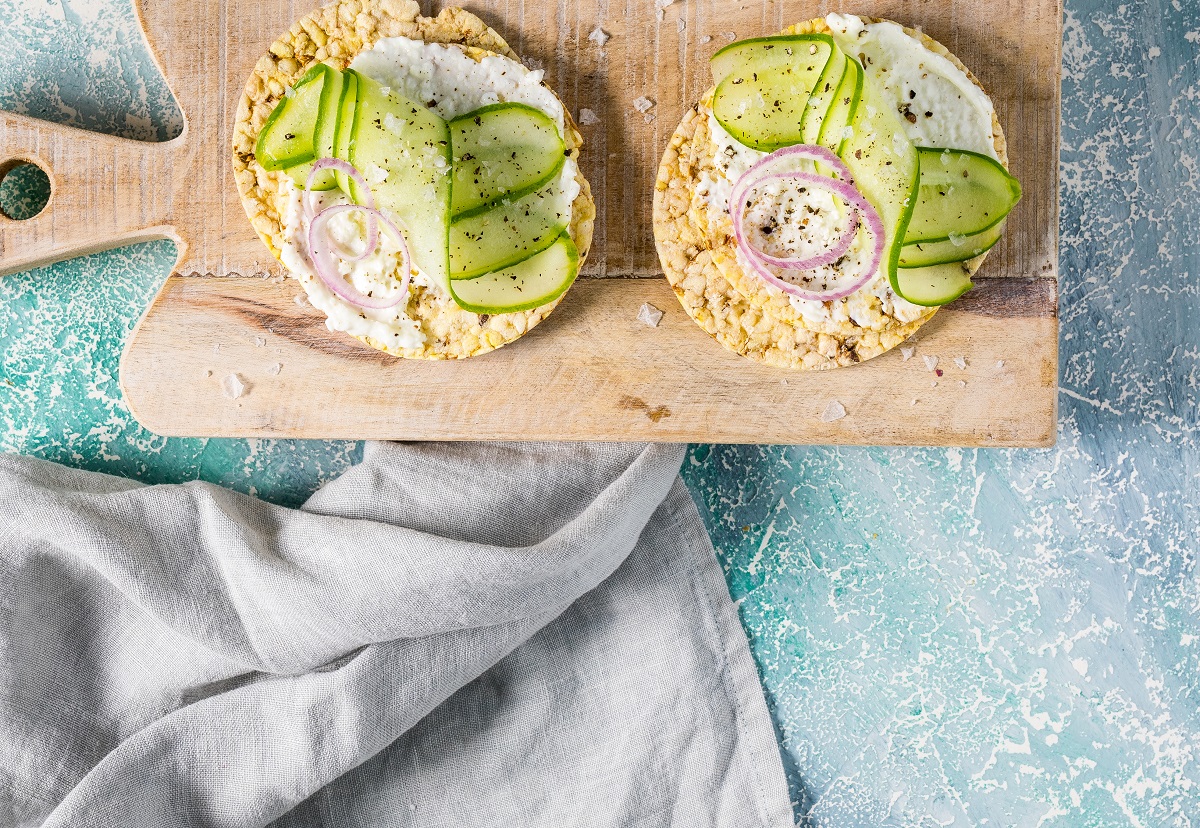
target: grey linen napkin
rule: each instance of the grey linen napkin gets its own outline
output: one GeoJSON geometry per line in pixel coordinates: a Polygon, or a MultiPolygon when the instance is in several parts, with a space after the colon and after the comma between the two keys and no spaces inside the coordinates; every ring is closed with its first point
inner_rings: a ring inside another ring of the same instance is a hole
{"type": "Polygon", "coordinates": [[[277,507],[205,483],[154,487],[14,456],[0,457],[0,826],[469,826],[783,826],[793,822],[780,756],[747,643],[696,508],[678,477],[682,446],[368,444],[363,462],[319,491],[299,510],[277,507]]]}

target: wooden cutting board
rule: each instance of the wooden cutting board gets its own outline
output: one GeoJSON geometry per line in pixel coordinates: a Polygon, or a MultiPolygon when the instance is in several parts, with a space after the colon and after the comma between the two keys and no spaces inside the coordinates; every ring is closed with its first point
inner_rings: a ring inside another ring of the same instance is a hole
{"type": "Polygon", "coordinates": [[[129,407],[144,426],[165,435],[321,438],[622,440],[1046,447],[1055,440],[1057,384],[1057,188],[1062,9],[1060,0],[866,0],[862,3],[677,0],[658,10],[654,0],[563,0],[541,3],[495,0],[463,3],[500,33],[528,63],[545,66],[547,81],[576,116],[584,106],[597,112],[602,123],[584,128],[583,170],[594,187],[598,210],[594,248],[585,274],[547,321],[513,345],[471,360],[439,363],[397,360],[328,329],[251,230],[238,199],[228,158],[235,107],[251,67],[272,40],[311,8],[301,0],[212,0],[191,4],[142,1],[141,21],[186,119],[182,135],[165,143],[147,145],[0,113],[0,173],[15,160],[33,160],[49,172],[54,190],[45,212],[23,223],[0,217],[0,274],[136,241],[171,237],[181,249],[178,264],[131,337],[121,363],[121,382],[129,407]],[[651,195],[660,154],[683,113],[709,85],[707,57],[730,40],[777,32],[787,24],[833,11],[887,17],[922,29],[956,53],[990,91],[1007,134],[1013,169],[1025,195],[968,295],[939,312],[911,343],[917,354],[906,361],[899,349],[862,365],[815,374],[769,368],[727,352],[688,318],[660,273],[650,225],[651,195]],[[652,329],[635,318],[643,301],[666,311],[661,326],[652,329]],[[222,393],[222,382],[234,373],[246,386],[237,400],[222,393]],[[821,415],[835,399],[847,416],[827,423],[821,415]],[[632,104],[643,95],[656,103],[646,119],[632,104]],[[612,37],[602,47],[587,38],[597,25],[612,37]],[[924,356],[937,356],[942,377],[927,368],[924,356]]]}

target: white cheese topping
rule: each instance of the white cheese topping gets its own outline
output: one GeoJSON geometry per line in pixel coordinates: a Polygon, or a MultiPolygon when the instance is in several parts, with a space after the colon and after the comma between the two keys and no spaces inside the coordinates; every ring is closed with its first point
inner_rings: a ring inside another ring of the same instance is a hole
{"type": "MultiPolygon", "coordinates": [[[[495,102],[519,102],[535,107],[551,118],[564,135],[564,108],[556,96],[542,84],[543,71],[530,69],[504,56],[488,56],[477,62],[458,47],[397,37],[383,39],[356,57],[351,67],[403,96],[428,105],[442,118],[450,119],[495,102]]],[[[281,189],[285,200],[282,262],[302,284],[311,303],[326,314],[328,328],[358,336],[368,336],[389,346],[406,349],[419,348],[425,340],[418,322],[407,314],[411,297],[392,308],[377,310],[361,308],[342,299],[317,278],[307,257],[307,223],[301,203],[301,191],[288,178],[281,189]]],[[[359,262],[341,262],[340,271],[360,293],[386,297],[399,288],[399,244],[381,230],[378,249],[359,262]]],[[[361,214],[348,211],[330,219],[326,225],[333,242],[353,256],[365,247],[367,231],[361,214]]],[[[566,158],[558,181],[559,195],[568,210],[580,192],[575,158],[566,158]]],[[[315,213],[326,206],[351,202],[341,191],[335,190],[314,197],[315,213]]],[[[443,302],[453,302],[436,283],[414,268],[412,281],[439,295],[443,302]]],[[[372,164],[362,172],[369,184],[386,180],[387,171],[372,164]]]]}
{"type": "MultiPolygon", "coordinates": [[[[942,146],[970,150],[996,157],[992,129],[993,108],[990,101],[954,63],[932,52],[894,23],[866,24],[857,16],[832,14],[825,19],[841,48],[863,62],[871,79],[901,113],[907,107],[916,117],[916,123],[903,116],[899,118],[909,139],[918,146],[942,146]]],[[[845,223],[836,209],[820,209],[820,215],[807,214],[808,224],[800,228],[793,219],[799,206],[833,205],[833,198],[801,192],[799,184],[774,182],[755,191],[755,203],[749,211],[746,226],[756,247],[778,255],[811,254],[835,243],[845,223]],[[760,230],[777,223],[782,227],[786,218],[792,229],[776,239],[766,239],[760,230]]],[[[818,330],[834,328],[849,321],[864,328],[880,328],[890,323],[889,317],[909,323],[927,311],[894,294],[883,272],[879,272],[859,290],[842,300],[820,301],[790,297],[790,302],[807,324],[818,330]]],[[[765,154],[742,145],[721,127],[710,109],[708,125],[716,175],[702,174],[696,191],[714,224],[727,215],[732,184],[765,154]]],[[[857,240],[846,265],[851,266],[862,247],[857,240]]],[[[746,273],[753,272],[739,249],[738,263],[746,273]]]]}
{"type": "Polygon", "coordinates": [[[906,34],[900,25],[890,22],[865,24],[855,15],[830,14],[826,19],[837,43],[845,52],[859,59],[869,77],[902,114],[909,113],[913,117],[901,117],[906,136],[916,145],[968,150],[996,158],[992,103],[986,94],[960,69],[945,57],[929,50],[918,40],[906,34]]]}

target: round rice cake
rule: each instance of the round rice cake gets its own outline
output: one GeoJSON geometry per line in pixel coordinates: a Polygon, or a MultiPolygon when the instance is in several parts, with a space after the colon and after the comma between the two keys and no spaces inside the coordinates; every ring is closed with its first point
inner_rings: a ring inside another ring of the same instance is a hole
{"type": "MultiPolygon", "coordinates": [[[[877,297],[871,297],[869,312],[856,322],[845,311],[845,299],[823,303],[830,310],[829,319],[815,321],[799,312],[786,293],[754,275],[746,273],[738,262],[731,218],[724,212],[714,220],[698,190],[703,179],[717,174],[712,159],[708,116],[715,87],[708,90],[697,105],[687,112],[670,141],[659,168],[654,196],[653,223],[656,246],[667,278],[688,315],[727,349],[776,367],[815,370],[847,366],[873,358],[893,348],[912,336],[938,309],[923,309],[916,318],[899,319],[877,297]]],[[[982,90],[978,81],[946,47],[920,32],[904,27],[904,32],[949,61],[982,90]]],[[[783,34],[831,33],[825,19],[819,18],[784,29],[783,34]]],[[[1005,138],[993,112],[992,132],[999,161],[1008,166],[1005,138]]],[[[986,257],[987,252],[962,264],[973,275],[986,257]]],[[[876,18],[861,17],[864,23],[885,22],[876,18]]]]}
{"type": "MultiPolygon", "coordinates": [[[[422,17],[416,0],[341,0],[315,10],[292,25],[256,63],[238,107],[233,138],[233,168],[242,203],[254,229],[277,259],[284,244],[284,217],[287,205],[284,172],[263,170],[253,154],[259,131],[287,89],[315,63],[323,62],[343,71],[357,55],[385,37],[402,37],[434,43],[459,45],[475,62],[494,54],[521,61],[507,43],[478,17],[460,8],[444,8],[436,18],[422,17]]],[[[479,314],[459,308],[450,297],[413,283],[406,314],[416,321],[426,341],[418,348],[399,348],[366,336],[355,337],[366,344],[399,357],[429,359],[458,359],[485,353],[516,340],[550,314],[563,297],[528,311],[497,314],[479,314]]],[[[572,216],[568,231],[579,252],[581,268],[592,243],[595,207],[587,180],[578,171],[579,194],[572,204],[572,216]]],[[[569,155],[577,159],[583,143],[581,134],[564,105],[564,144],[569,155]]]]}

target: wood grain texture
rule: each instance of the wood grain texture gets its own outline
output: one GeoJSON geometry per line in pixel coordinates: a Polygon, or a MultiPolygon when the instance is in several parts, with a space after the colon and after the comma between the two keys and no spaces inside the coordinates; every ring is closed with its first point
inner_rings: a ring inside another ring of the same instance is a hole
{"type": "Polygon", "coordinates": [[[292,283],[268,280],[183,278],[170,281],[160,323],[143,330],[144,346],[129,353],[124,374],[127,396],[138,419],[155,432],[177,434],[414,439],[528,439],[1045,446],[1053,442],[1057,378],[1056,317],[1052,312],[1056,281],[1032,278],[1015,297],[1008,280],[987,280],[973,301],[947,308],[910,340],[918,355],[906,361],[898,350],[858,366],[823,372],[780,372],[717,348],[680,308],[664,279],[584,280],[574,288],[573,298],[514,346],[462,362],[398,361],[342,337],[329,337],[321,313],[293,302],[300,289],[292,283]],[[651,329],[636,319],[637,307],[647,299],[666,311],[659,327],[651,329]],[[224,396],[221,385],[234,368],[248,389],[238,400],[224,396]],[[824,423],[820,417],[832,399],[846,407],[846,418],[824,423]],[[939,355],[940,378],[925,366],[925,355],[939,355]],[[954,365],[957,356],[968,358],[965,371],[954,365]]]}
{"type": "Polygon", "coordinates": [[[0,217],[0,274],[138,240],[168,237],[180,244],[180,262],[132,336],[122,364],[122,381],[130,407],[144,424],[161,433],[325,437],[620,439],[991,445],[1044,445],[1053,439],[1056,391],[1057,179],[1061,14],[1059,0],[942,3],[892,0],[860,3],[676,1],[657,17],[653,0],[569,0],[540,4],[501,0],[462,4],[499,31],[522,56],[545,65],[548,81],[573,113],[590,107],[602,121],[584,129],[583,168],[596,194],[598,219],[587,276],[658,274],[649,213],[660,152],[682,114],[709,85],[707,58],[730,40],[774,32],[788,23],[839,10],[890,18],[919,27],[957,53],[991,93],[1008,137],[1013,170],[1024,185],[1024,198],[1010,218],[1008,231],[983,268],[980,288],[941,313],[919,339],[931,352],[981,365],[1025,355],[1040,368],[1010,371],[1004,394],[970,382],[910,407],[912,367],[893,354],[859,367],[807,376],[765,368],[727,353],[692,324],[640,329],[634,319],[640,301],[650,300],[674,317],[682,314],[663,280],[581,280],[545,328],[492,356],[446,366],[399,363],[329,330],[292,302],[296,289],[267,280],[283,273],[244,219],[228,158],[234,109],[250,68],[271,41],[309,8],[306,3],[238,0],[175,5],[144,0],[141,14],[153,49],[185,116],[184,133],[167,143],[148,144],[103,136],[7,114],[0,116],[0,165],[13,158],[33,160],[49,171],[54,192],[45,212],[23,223],[0,217]],[[287,345],[284,373],[236,402],[225,399],[193,371],[255,375],[260,354],[224,345],[263,335],[264,318],[276,321],[287,345]],[[830,425],[793,412],[801,400],[838,398],[853,415],[830,425]],[[291,373],[338,377],[336,400],[284,379],[291,373]],[[603,364],[636,367],[604,374],[604,386],[588,384],[603,364]],[[632,106],[640,95],[655,101],[649,121],[632,106]],[[596,26],[612,36],[602,48],[587,37],[596,26]],[[652,420],[637,402],[673,412],[652,420]]]}

